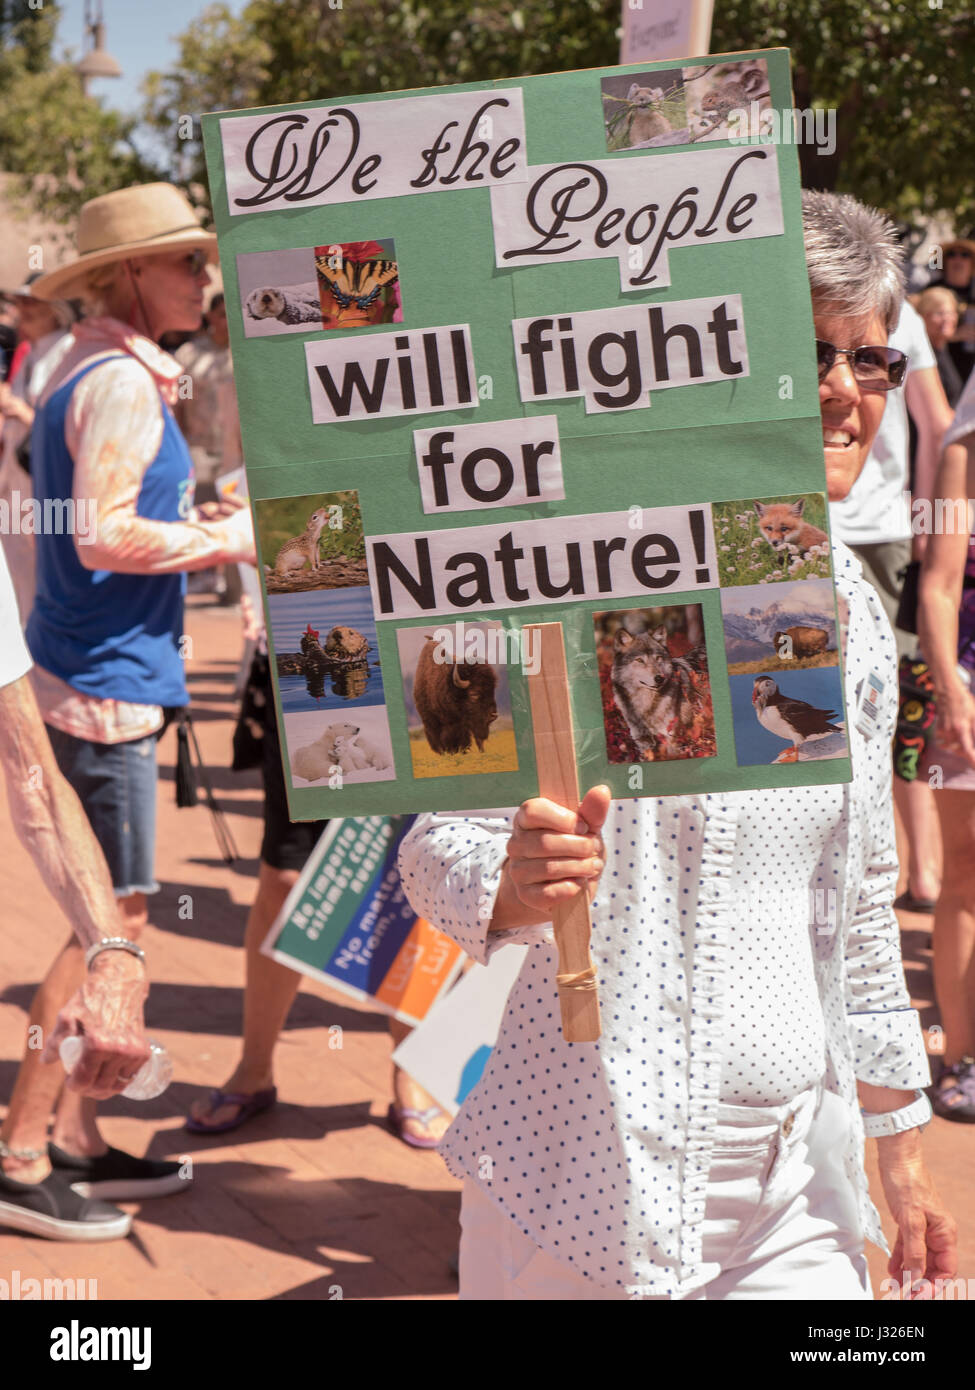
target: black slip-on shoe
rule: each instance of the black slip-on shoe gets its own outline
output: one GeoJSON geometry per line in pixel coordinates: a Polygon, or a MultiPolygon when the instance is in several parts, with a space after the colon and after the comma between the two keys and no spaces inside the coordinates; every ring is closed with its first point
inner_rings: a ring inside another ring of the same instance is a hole
{"type": "Polygon", "coordinates": [[[67,1179],[76,1194],[85,1197],[134,1201],[151,1197],[173,1194],[188,1189],[192,1182],[191,1176],[183,1176],[181,1163],[137,1158],[112,1147],[102,1156],[80,1157],[69,1154],[50,1142],[48,1149],[50,1160],[55,1171],[67,1179]]]}
{"type": "Polygon", "coordinates": [[[65,1241],[86,1242],[123,1238],[130,1233],[132,1216],[104,1202],[82,1195],[74,1191],[65,1177],[54,1171],[38,1184],[21,1183],[0,1172],[0,1226],[16,1230],[27,1234],[65,1241]]]}

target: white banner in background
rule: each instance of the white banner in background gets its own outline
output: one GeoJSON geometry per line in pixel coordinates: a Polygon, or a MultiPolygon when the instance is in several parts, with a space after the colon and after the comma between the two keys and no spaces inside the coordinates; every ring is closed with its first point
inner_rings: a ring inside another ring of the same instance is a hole
{"type": "Polygon", "coordinates": [[[709,50],[713,0],[623,0],[622,7],[623,32],[620,61],[621,65],[707,54],[709,50]]]}

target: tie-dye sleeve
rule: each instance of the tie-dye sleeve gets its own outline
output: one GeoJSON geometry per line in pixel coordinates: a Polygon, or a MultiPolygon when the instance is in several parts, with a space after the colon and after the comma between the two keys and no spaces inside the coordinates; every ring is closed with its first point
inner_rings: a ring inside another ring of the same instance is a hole
{"type": "Polygon", "coordinates": [[[116,358],[94,369],[76,386],[66,419],[65,440],[75,463],[73,490],[77,516],[89,518],[89,524],[78,529],[75,539],[78,555],[85,568],[136,574],[161,574],[204,569],[219,563],[255,559],[250,514],[246,508],[227,518],[212,522],[197,520],[162,522],[139,517],[136,508],[143,478],[160,447],[163,428],[162,407],[155,384],[147,371],[131,358],[116,358]]]}

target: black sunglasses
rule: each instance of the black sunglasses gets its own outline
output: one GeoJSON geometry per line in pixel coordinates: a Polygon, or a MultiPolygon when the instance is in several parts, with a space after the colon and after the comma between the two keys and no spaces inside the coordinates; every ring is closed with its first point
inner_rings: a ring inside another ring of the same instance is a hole
{"type": "Polygon", "coordinates": [[[956,248],[946,252],[946,259],[957,258],[971,260],[972,258],[972,253],[966,250],[960,248],[956,248]]]}
{"type": "Polygon", "coordinates": [[[833,368],[838,357],[845,357],[849,360],[854,378],[863,387],[869,390],[886,391],[895,389],[903,384],[909,359],[902,351],[884,346],[862,346],[849,350],[840,349],[828,342],[816,339],[816,345],[819,382],[823,382],[833,368]]]}

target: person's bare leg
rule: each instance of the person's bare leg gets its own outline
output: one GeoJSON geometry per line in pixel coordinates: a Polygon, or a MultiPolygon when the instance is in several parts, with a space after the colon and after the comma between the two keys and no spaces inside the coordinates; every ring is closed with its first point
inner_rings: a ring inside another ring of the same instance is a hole
{"type": "MultiPolygon", "coordinates": [[[[413,1109],[422,1113],[438,1106],[436,1100],[405,1071],[394,1064],[393,1073],[393,1092],[397,1106],[401,1109],[413,1109]]],[[[451,1125],[451,1117],[441,1109],[439,1114],[424,1125],[410,1117],[403,1121],[403,1129],[415,1137],[441,1139],[451,1125]]],[[[394,1049],[412,1032],[412,1026],[390,1016],[389,1027],[394,1049]]]]}
{"type": "Polygon", "coordinates": [[[24,1151],[42,1150],[43,1156],[35,1160],[22,1160],[6,1156],[0,1161],[3,1172],[20,1182],[40,1182],[48,1175],[51,1166],[46,1153],[48,1124],[64,1079],[64,1072],[60,1064],[43,1064],[40,1060],[44,1042],[53,1030],[58,1012],[83,983],[85,969],[82,949],[73,934],[54,961],[32,1000],[28,1026],[40,1032],[28,1031],[24,1056],[17,1074],[7,1113],[0,1130],[0,1139],[11,1148],[24,1151]]]}
{"type": "MultiPolygon", "coordinates": [[[[96,1119],[97,1102],[65,1087],[57,1106],[51,1138],[53,1143],[66,1152],[75,1156],[96,1156],[106,1153],[109,1147],[99,1132],[96,1119]]],[[[149,919],[145,894],[136,893],[117,899],[123,919],[124,936],[131,941],[137,941],[149,919]]]]}
{"type": "MultiPolygon", "coordinates": [[[[275,869],[261,860],[257,893],[248,918],[245,934],[245,963],[246,975],[243,1016],[243,1048],[240,1062],[221,1090],[249,1095],[273,1086],[273,1052],[300,984],[300,974],[261,953],[260,947],[298,877],[298,871],[275,869]]],[[[235,1117],[241,1108],[236,1105],[221,1106],[211,1112],[206,1097],[192,1103],[191,1116],[216,1126],[235,1117]]]]}
{"type": "Polygon", "coordinates": [[[908,890],[915,898],[936,900],[938,896],[941,874],[940,867],[942,858],[937,809],[935,803],[937,794],[927,782],[920,778],[909,782],[895,775],[893,782],[895,804],[903,825],[908,852],[908,890]]]}
{"type": "Polygon", "coordinates": [[[945,1049],[943,1059],[948,1066],[963,1057],[975,1055],[975,792],[941,790],[936,793],[944,850],[944,879],[935,915],[933,939],[935,992],[944,1032],[945,1049]]]}

